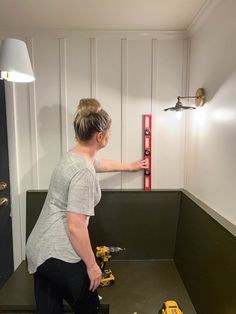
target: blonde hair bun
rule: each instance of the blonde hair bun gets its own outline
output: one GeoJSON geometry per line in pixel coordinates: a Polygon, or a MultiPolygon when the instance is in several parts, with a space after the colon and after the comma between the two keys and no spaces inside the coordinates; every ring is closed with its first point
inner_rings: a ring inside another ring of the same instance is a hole
{"type": "Polygon", "coordinates": [[[85,99],[81,99],[77,109],[77,114],[78,114],[82,117],[87,117],[91,114],[98,113],[102,108],[101,104],[95,99],[91,98],[83,98],[85,99]]]}
{"type": "Polygon", "coordinates": [[[75,136],[78,142],[84,142],[90,140],[95,132],[105,132],[110,127],[111,123],[111,119],[107,112],[103,109],[101,105],[96,99],[90,98],[85,98],[80,100],[75,116],[74,120],[74,124],[75,136]]]}

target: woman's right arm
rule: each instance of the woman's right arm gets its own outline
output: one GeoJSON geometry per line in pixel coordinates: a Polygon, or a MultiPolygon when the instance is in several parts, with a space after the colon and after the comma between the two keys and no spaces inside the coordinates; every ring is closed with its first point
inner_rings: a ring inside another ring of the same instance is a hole
{"type": "Polygon", "coordinates": [[[99,286],[101,279],[102,274],[101,270],[97,264],[91,245],[87,225],[87,216],[85,215],[75,213],[71,212],[68,212],[67,215],[68,235],[73,247],[77,253],[85,263],[87,268],[87,272],[90,280],[90,285],[89,289],[93,291],[99,286]]]}

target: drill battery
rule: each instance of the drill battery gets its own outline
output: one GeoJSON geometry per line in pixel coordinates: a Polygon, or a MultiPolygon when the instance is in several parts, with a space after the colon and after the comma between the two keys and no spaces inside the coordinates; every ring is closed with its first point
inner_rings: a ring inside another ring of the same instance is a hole
{"type": "Polygon", "coordinates": [[[183,314],[182,310],[181,310],[176,301],[169,300],[164,302],[162,307],[160,311],[159,310],[159,314],[183,314]]]}

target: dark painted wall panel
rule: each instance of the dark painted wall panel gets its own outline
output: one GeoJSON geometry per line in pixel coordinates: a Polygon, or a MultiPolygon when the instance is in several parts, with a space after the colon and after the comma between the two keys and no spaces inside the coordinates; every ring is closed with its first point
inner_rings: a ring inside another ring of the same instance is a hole
{"type": "Polygon", "coordinates": [[[47,193],[47,191],[27,191],[26,196],[26,240],[27,240],[38,218],[44,203],[47,193]]]}
{"type": "MultiPolygon", "coordinates": [[[[117,245],[127,248],[127,252],[117,255],[117,259],[166,259],[175,257],[175,261],[178,269],[198,314],[212,313],[217,314],[236,314],[236,238],[225,229],[190,199],[179,191],[153,191],[149,192],[137,191],[115,191],[103,191],[102,200],[96,209],[96,216],[90,219],[90,232],[93,245],[117,245]],[[179,214],[179,220],[176,238],[176,227],[179,214]],[[176,239],[175,255],[174,255],[175,237],[176,239]]],[[[28,191],[27,196],[27,236],[31,231],[41,210],[47,191],[28,191]]]]}
{"type": "Polygon", "coordinates": [[[178,212],[180,197],[180,192],[169,192],[153,191],[149,192],[135,191],[103,191],[102,200],[96,209],[96,216],[90,220],[91,240],[96,245],[112,245],[124,247],[128,250],[116,256],[115,259],[173,259],[178,217],[178,212]]]}
{"type": "Polygon", "coordinates": [[[182,194],[178,228],[177,233],[175,257],[175,262],[196,310],[198,314],[214,313],[215,314],[236,314],[236,238],[225,229],[191,200],[186,195],[182,194]]]}
{"type": "MultiPolygon", "coordinates": [[[[95,210],[95,216],[90,219],[89,229],[93,248],[97,245],[111,245],[124,247],[128,250],[114,257],[117,259],[173,259],[174,255],[175,241],[178,217],[179,212],[180,192],[176,191],[152,191],[148,192],[140,191],[119,191],[103,191],[101,201],[95,210]]],[[[46,191],[27,191],[27,238],[37,219],[46,196],[46,191]]]]}

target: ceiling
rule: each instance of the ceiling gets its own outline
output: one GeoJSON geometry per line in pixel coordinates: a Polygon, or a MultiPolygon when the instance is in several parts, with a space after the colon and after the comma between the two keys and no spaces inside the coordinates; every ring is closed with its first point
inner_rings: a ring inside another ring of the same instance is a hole
{"type": "Polygon", "coordinates": [[[21,28],[44,29],[75,29],[98,30],[186,30],[192,22],[200,10],[210,0],[0,0],[0,29],[17,29],[21,28]]]}

